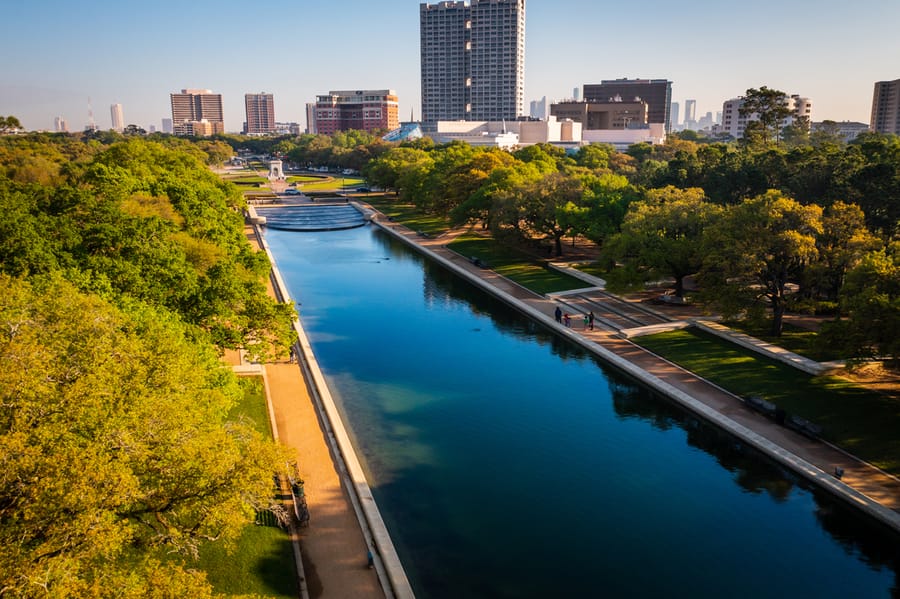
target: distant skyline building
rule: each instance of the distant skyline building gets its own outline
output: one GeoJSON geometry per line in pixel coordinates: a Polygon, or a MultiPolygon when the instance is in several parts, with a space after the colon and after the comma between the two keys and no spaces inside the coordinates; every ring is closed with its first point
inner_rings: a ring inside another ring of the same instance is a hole
{"type": "Polygon", "coordinates": [[[110,106],[111,118],[111,129],[118,132],[122,132],[125,126],[124,122],[123,109],[121,103],[115,103],[110,106]]]}
{"type": "Polygon", "coordinates": [[[683,123],[685,128],[689,128],[695,123],[696,119],[696,100],[692,99],[686,99],[685,102],[684,121],[683,123]]]}
{"type": "Polygon", "coordinates": [[[169,134],[173,133],[173,123],[172,119],[168,118],[161,118],[161,129],[163,133],[167,133],[169,134]]]}
{"type": "Polygon", "coordinates": [[[298,136],[303,132],[301,127],[299,123],[293,122],[275,122],[275,133],[280,134],[288,134],[298,136]]]}
{"type": "MultiPolygon", "coordinates": [[[[722,114],[721,131],[727,133],[736,139],[742,138],[747,124],[758,120],[758,115],[754,113],[746,115],[741,115],[740,110],[744,103],[743,96],[724,101],[722,114]]],[[[812,101],[808,98],[795,94],[790,96],[784,95],[784,103],[791,111],[791,115],[782,121],[781,128],[789,126],[799,119],[803,119],[810,124],[812,120],[812,101]]]]}
{"type": "Polygon", "coordinates": [[[470,4],[460,1],[445,1],[434,4],[420,3],[420,50],[422,105],[422,119],[426,129],[433,129],[438,121],[466,120],[487,121],[515,120],[524,113],[525,0],[471,0],[470,4]]]}
{"type": "Polygon", "coordinates": [[[678,130],[680,123],[679,118],[680,106],[678,102],[672,102],[670,109],[670,122],[672,130],[678,130]]]}
{"type": "Polygon", "coordinates": [[[273,134],[276,130],[276,125],[274,107],[274,98],[272,94],[263,92],[256,94],[245,94],[245,111],[246,119],[244,129],[244,134],[255,135],[273,134]]]}
{"type": "Polygon", "coordinates": [[[609,102],[617,98],[622,102],[645,101],[648,106],[648,124],[663,124],[665,132],[669,132],[671,128],[670,118],[672,82],[665,79],[624,79],[602,80],[600,84],[585,84],[583,90],[585,102],[609,102]]]}
{"type": "Polygon", "coordinates": [[[870,121],[871,130],[880,133],[900,135],[900,80],[875,82],[870,121]]]}
{"type": "Polygon", "coordinates": [[[210,90],[198,89],[182,89],[181,93],[174,93],[170,94],[173,128],[173,132],[177,135],[207,136],[224,132],[224,124],[222,98],[221,94],[214,94],[210,90]]]}
{"type": "Polygon", "coordinates": [[[399,103],[395,90],[385,89],[383,90],[363,90],[331,91],[326,95],[317,96],[311,122],[307,124],[310,131],[319,134],[330,135],[336,132],[353,129],[371,132],[387,132],[399,128],[399,103]]]}
{"type": "Polygon", "coordinates": [[[531,118],[541,119],[541,120],[545,119],[549,116],[548,105],[548,101],[546,96],[543,96],[541,100],[535,100],[530,102],[530,107],[529,114],[531,118]]]}
{"type": "Polygon", "coordinates": [[[54,120],[54,132],[69,132],[68,124],[65,118],[61,116],[57,116],[54,120]]]}

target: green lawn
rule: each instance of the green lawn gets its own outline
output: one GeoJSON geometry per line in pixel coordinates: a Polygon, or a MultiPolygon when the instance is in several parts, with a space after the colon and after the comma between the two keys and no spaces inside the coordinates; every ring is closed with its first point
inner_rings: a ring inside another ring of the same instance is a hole
{"type": "Polygon", "coordinates": [[[289,183],[307,183],[311,182],[320,181],[326,177],[320,176],[302,175],[288,176],[286,180],[289,183]]]}
{"type": "Polygon", "coordinates": [[[840,378],[828,376],[813,377],[788,366],[763,357],[713,336],[691,329],[635,338],[635,342],[734,393],[744,397],[758,395],[784,409],[790,414],[796,414],[822,426],[825,438],[853,454],[895,475],[900,474],[900,403],[881,394],[868,391],[840,378]]]}
{"type": "Polygon", "coordinates": [[[265,177],[254,175],[241,175],[243,176],[231,177],[225,177],[224,179],[229,182],[237,184],[258,184],[265,183],[269,180],[265,177]]]}
{"type": "Polygon", "coordinates": [[[531,256],[516,249],[499,243],[493,239],[472,235],[467,235],[458,238],[448,245],[449,248],[466,257],[477,257],[487,264],[490,268],[530,290],[540,294],[583,288],[590,285],[581,280],[552,269],[541,263],[534,260],[531,256]]]}
{"type": "MultiPolygon", "coordinates": [[[[219,596],[257,596],[267,598],[296,599],[299,593],[296,582],[297,578],[290,538],[285,531],[278,527],[248,524],[231,549],[226,548],[221,542],[210,542],[202,544],[199,549],[199,560],[195,561],[170,553],[161,547],[153,556],[161,561],[171,560],[182,564],[185,569],[197,569],[206,573],[208,581],[219,596]]],[[[271,435],[262,379],[258,377],[246,377],[239,380],[244,393],[242,399],[231,411],[228,418],[244,420],[271,440],[271,435]]],[[[135,553],[123,555],[122,560],[137,560],[141,557],[135,553]]]]}
{"type": "Polygon", "coordinates": [[[281,528],[248,524],[233,553],[229,554],[220,543],[208,543],[202,547],[198,566],[207,573],[207,578],[217,593],[224,595],[258,595],[264,597],[297,599],[298,595],[294,562],[290,538],[281,528]]]}
{"type": "Polygon", "coordinates": [[[394,197],[386,197],[382,195],[371,195],[361,198],[388,217],[414,231],[421,231],[429,235],[436,236],[447,232],[450,228],[449,219],[433,215],[424,214],[411,204],[402,203],[394,197]]]}
{"type": "Polygon", "coordinates": [[[244,392],[241,401],[234,407],[229,415],[231,419],[243,418],[252,424],[256,430],[269,440],[273,439],[265,396],[265,392],[262,379],[258,377],[241,377],[239,381],[244,392]]]}
{"type": "Polygon", "coordinates": [[[767,322],[761,326],[755,326],[746,322],[729,321],[721,323],[726,326],[811,359],[818,361],[825,361],[838,360],[847,357],[842,355],[834,348],[817,346],[816,341],[818,336],[816,332],[786,323],[783,326],[783,332],[781,337],[771,336],[771,323],[767,322]]]}
{"type": "Polygon", "coordinates": [[[333,175],[331,180],[302,184],[297,186],[303,191],[319,191],[330,190],[351,189],[362,185],[364,181],[362,178],[355,176],[348,176],[342,177],[338,175],[333,175]]]}

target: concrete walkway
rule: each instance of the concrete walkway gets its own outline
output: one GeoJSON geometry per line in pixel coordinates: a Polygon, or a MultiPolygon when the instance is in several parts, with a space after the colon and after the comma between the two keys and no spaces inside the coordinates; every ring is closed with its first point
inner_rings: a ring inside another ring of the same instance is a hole
{"type": "MultiPolygon", "coordinates": [[[[331,451],[325,427],[320,419],[299,364],[286,361],[261,366],[242,364],[237,353],[230,353],[225,357],[239,373],[254,374],[263,369],[277,435],[282,443],[295,450],[299,473],[304,482],[304,489],[310,516],[309,526],[299,529],[299,548],[302,558],[306,596],[315,599],[345,598],[384,599],[385,595],[375,569],[368,567],[366,538],[341,479],[336,460],[331,451]]],[[[261,247],[251,226],[244,231],[255,248],[261,247]]],[[[268,292],[273,297],[277,297],[270,280],[268,292]]]]}
{"type": "Polygon", "coordinates": [[[900,530],[900,480],[826,443],[809,439],[779,425],[747,407],[738,397],[640,347],[610,331],[583,330],[579,321],[568,329],[556,323],[553,315],[557,304],[553,301],[530,291],[488,269],[480,268],[444,246],[451,240],[445,237],[430,238],[424,237],[384,218],[376,218],[373,222],[395,236],[429,253],[452,269],[476,282],[481,281],[485,290],[505,300],[609,361],[695,412],[740,436],[781,463],[872,515],[886,524],[900,530]],[[833,476],[836,467],[844,470],[840,481],[833,476]]]}

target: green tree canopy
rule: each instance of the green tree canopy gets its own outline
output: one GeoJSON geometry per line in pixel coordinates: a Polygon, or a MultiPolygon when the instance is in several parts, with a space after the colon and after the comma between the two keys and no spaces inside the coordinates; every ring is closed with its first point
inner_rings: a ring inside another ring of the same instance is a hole
{"type": "Polygon", "coordinates": [[[707,232],[705,243],[706,257],[703,276],[709,299],[727,315],[734,315],[741,311],[759,306],[758,298],[763,298],[773,311],[772,333],[777,336],[781,334],[788,284],[800,282],[805,268],[817,258],[816,237],[822,233],[822,209],[817,206],[804,206],[776,191],[771,191],[729,208],[707,232]]]}
{"type": "Polygon", "coordinates": [[[743,103],[739,109],[740,115],[744,117],[755,117],[755,121],[751,121],[746,128],[750,130],[750,138],[755,133],[759,134],[763,144],[767,144],[772,140],[778,141],[783,121],[793,113],[787,104],[788,97],[785,92],[762,86],[758,89],[753,88],[747,89],[743,99],[743,103]]]}
{"type": "Polygon", "coordinates": [[[679,298],[684,296],[684,278],[701,270],[705,254],[702,245],[704,231],[721,215],[722,208],[707,201],[702,189],[694,188],[683,190],[671,187],[648,191],[643,201],[634,202],[630,204],[620,232],[614,236],[605,247],[605,255],[611,259],[626,259],[643,271],[643,280],[651,280],[671,276],[675,281],[675,293],[679,298]]]}
{"type": "Polygon", "coordinates": [[[221,365],[211,347],[192,342],[177,318],[132,301],[125,312],[58,279],[28,282],[0,274],[0,406],[0,589],[18,596],[147,596],[150,588],[165,588],[167,596],[208,595],[204,582],[174,563],[164,566],[152,559],[154,547],[191,556],[199,544],[214,539],[231,539],[252,518],[254,509],[270,504],[272,475],[285,467],[285,453],[263,440],[247,425],[226,420],[239,391],[233,376],[221,365]]]}

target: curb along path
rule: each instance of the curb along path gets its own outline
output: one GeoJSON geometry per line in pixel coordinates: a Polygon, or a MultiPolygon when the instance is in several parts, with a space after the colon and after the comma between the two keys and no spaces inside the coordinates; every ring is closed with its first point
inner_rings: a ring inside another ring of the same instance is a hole
{"type": "Polygon", "coordinates": [[[446,248],[449,237],[425,238],[379,214],[372,223],[524,313],[597,355],[659,393],[669,398],[763,452],[771,458],[895,530],[900,532],[900,480],[828,444],[811,440],[777,425],[745,406],[740,399],[703,379],[608,331],[583,331],[565,327],[555,322],[553,314],[558,303],[530,291],[489,270],[477,267],[467,259],[446,248]],[[831,475],[836,467],[844,470],[841,481],[831,475]]]}

